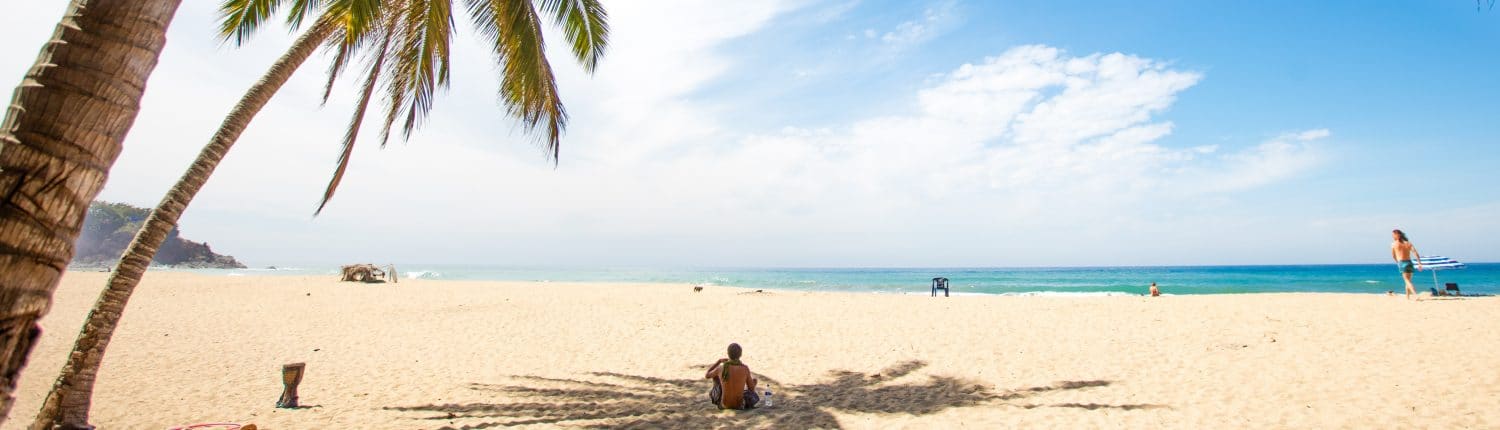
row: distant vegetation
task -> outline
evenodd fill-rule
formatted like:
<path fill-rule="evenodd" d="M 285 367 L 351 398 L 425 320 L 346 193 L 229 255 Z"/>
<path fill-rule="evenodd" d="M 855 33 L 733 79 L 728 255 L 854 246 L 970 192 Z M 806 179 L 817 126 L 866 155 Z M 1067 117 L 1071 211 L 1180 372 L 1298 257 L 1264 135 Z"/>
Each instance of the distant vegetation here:
<path fill-rule="evenodd" d="M 150 210 L 125 204 L 97 201 L 91 204 L 81 233 L 76 246 L 76 254 L 71 264 L 77 266 L 114 266 L 148 215 Z M 157 264 L 197 268 L 244 268 L 245 266 L 230 256 L 214 254 L 207 243 L 198 243 L 181 238 L 177 229 L 173 228 L 152 261 Z"/>

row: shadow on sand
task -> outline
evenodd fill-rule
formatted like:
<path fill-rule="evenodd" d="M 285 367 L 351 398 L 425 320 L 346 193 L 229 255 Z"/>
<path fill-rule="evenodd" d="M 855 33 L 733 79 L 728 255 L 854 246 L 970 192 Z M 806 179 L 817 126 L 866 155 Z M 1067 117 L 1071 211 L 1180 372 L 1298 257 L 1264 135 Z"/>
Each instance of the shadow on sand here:
<path fill-rule="evenodd" d="M 1451 295 L 1437 296 L 1428 296 L 1423 299 L 1425 301 L 1460 301 L 1477 298 L 1487 298 L 1496 296 L 1492 294 L 1472 293 L 1467 293 L 1460 296 Z"/>
<path fill-rule="evenodd" d="M 480 429 L 522 425 L 575 426 L 589 428 L 841 428 L 832 411 L 922 416 L 950 409 L 983 406 L 1008 406 L 1030 409 L 1042 407 L 1131 410 L 1165 408 L 1160 405 L 1112 405 L 1091 403 L 1025 404 L 1026 399 L 1051 392 L 1106 387 L 1111 381 L 1067 381 L 1048 386 L 1025 388 L 998 393 L 980 383 L 944 376 L 929 376 L 921 383 L 887 383 L 926 367 L 926 362 L 908 361 L 872 374 L 847 371 L 832 371 L 827 382 L 803 385 L 782 383 L 758 374 L 762 387 L 775 391 L 775 407 L 746 411 L 720 411 L 706 401 L 707 382 L 697 379 L 668 379 L 597 371 L 582 379 L 563 379 L 528 376 L 513 377 L 515 384 L 469 384 L 471 390 L 496 394 L 515 401 L 503 403 L 436 404 L 388 407 L 384 409 L 408 413 L 412 419 L 435 421 L 445 429 Z"/>

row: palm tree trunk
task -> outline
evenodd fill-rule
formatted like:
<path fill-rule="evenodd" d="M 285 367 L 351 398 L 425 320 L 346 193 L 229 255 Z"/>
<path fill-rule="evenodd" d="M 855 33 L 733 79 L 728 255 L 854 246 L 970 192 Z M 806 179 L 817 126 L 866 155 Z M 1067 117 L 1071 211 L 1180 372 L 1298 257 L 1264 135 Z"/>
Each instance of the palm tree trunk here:
<path fill-rule="evenodd" d="M 150 214 L 108 279 L 107 285 L 89 314 L 67 363 L 48 396 L 31 429 L 89 429 L 88 419 L 92 390 L 105 350 L 133 291 L 169 232 L 175 227 L 179 217 L 253 118 L 334 30 L 336 26 L 326 20 L 319 20 L 252 86 L 230 113 L 190 167 Z"/>
<path fill-rule="evenodd" d="M 70 3 L 62 20 L 14 94 L 0 129 L 0 367 L 0 423 L 12 408 L 16 384 L 40 330 L 36 323 L 48 310 L 56 287 L 74 253 L 74 244 L 90 202 L 99 192 L 139 111 L 140 100 L 166 40 L 166 31 L 181 0 L 76 0 Z"/>

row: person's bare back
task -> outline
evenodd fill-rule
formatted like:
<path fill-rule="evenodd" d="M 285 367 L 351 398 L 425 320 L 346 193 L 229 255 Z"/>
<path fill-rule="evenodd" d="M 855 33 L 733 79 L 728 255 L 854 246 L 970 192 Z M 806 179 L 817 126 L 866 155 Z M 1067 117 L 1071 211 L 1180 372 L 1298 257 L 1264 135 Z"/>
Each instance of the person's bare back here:
<path fill-rule="evenodd" d="M 728 349 L 729 358 L 721 358 L 712 365 L 705 374 L 705 378 L 715 381 L 708 394 L 711 403 L 725 409 L 750 409 L 756 407 L 760 399 L 755 392 L 757 381 L 754 377 L 749 367 L 740 361 L 742 350 L 740 345 L 732 343 Z"/>
<path fill-rule="evenodd" d="M 745 393 L 752 390 L 750 382 L 753 379 L 749 367 L 744 365 L 732 365 L 724 362 L 721 372 L 728 375 L 721 382 L 724 388 L 721 400 L 722 407 L 729 409 L 745 409 Z"/>
<path fill-rule="evenodd" d="M 1412 256 L 1415 250 L 1415 248 L 1413 244 L 1409 242 L 1403 242 L 1398 240 L 1393 242 L 1391 247 L 1393 259 L 1398 262 L 1403 261 L 1408 261 L 1413 260 Z"/>
<path fill-rule="evenodd" d="M 1416 298 L 1420 300 L 1416 293 L 1412 280 L 1412 272 L 1421 270 L 1420 254 L 1415 247 L 1403 232 L 1398 229 L 1392 231 L 1393 242 L 1391 246 L 1391 252 L 1405 283 L 1406 295 L 1408 299 Z"/>

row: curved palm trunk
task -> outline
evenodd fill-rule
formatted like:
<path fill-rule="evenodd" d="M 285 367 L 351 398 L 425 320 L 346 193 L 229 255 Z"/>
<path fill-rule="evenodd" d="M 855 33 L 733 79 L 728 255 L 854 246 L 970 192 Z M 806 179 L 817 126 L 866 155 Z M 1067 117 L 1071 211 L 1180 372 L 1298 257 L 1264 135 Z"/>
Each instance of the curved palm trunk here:
<path fill-rule="evenodd" d="M 132 293 L 169 231 L 174 228 L 181 214 L 253 118 L 293 74 L 333 32 L 335 26 L 321 19 L 300 38 L 240 100 L 186 172 L 153 210 L 126 250 L 89 315 L 62 372 L 46 399 L 31 429 L 87 429 L 92 390 L 105 350 Z"/>
<path fill-rule="evenodd" d="M 101 188 L 138 113 L 140 100 L 166 40 L 166 31 L 181 0 L 77 0 L 70 3 L 64 17 L 15 92 L 0 129 L 0 367 L 0 423 L 12 408 L 16 383 L 40 329 L 35 322 L 49 310 L 52 295 L 74 252 L 74 245 L 88 206 Z"/>

